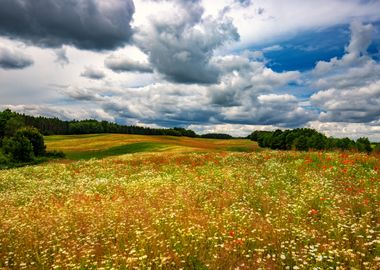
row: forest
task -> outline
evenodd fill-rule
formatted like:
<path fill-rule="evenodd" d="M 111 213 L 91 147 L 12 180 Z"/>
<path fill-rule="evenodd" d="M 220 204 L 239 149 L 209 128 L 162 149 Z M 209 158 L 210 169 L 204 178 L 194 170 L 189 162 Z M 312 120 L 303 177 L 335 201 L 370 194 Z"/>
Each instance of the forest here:
<path fill-rule="evenodd" d="M 163 129 L 135 126 L 120 125 L 106 121 L 99 121 L 91 119 L 78 121 L 79 120 L 65 121 L 55 118 L 51 118 L 40 116 L 33 116 L 22 114 L 7 109 L 0 113 L 0 137 L 7 133 L 11 133 L 20 126 L 31 126 L 36 128 L 44 135 L 60 135 L 83 134 L 106 133 L 136 134 L 143 135 L 159 135 L 180 136 L 195 137 L 197 136 L 194 131 L 176 127 L 174 128 Z"/>
<path fill-rule="evenodd" d="M 297 150 L 301 151 L 316 150 L 336 150 L 347 151 L 345 150 L 364 152 L 370 153 L 372 150 L 371 143 L 368 138 L 365 137 L 359 138 L 355 141 L 349 138 L 339 138 L 327 137 L 323 134 L 313 129 L 307 128 L 299 128 L 291 130 L 260 131 L 254 131 L 251 135 L 247 136 L 253 141 L 256 141 L 260 147 L 269 148 L 279 150 Z"/>

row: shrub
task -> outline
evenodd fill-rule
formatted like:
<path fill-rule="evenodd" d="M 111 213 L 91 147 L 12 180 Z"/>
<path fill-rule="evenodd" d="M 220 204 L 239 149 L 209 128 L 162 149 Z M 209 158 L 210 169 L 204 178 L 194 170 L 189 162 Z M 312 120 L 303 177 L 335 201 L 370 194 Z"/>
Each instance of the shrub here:
<path fill-rule="evenodd" d="M 32 143 L 29 140 L 29 139 L 24 136 L 20 134 L 17 134 L 13 137 L 9 138 L 5 138 L 3 142 L 3 147 L 5 154 L 9 155 L 12 160 L 16 162 L 28 162 L 34 160 L 34 156 Z"/>
<path fill-rule="evenodd" d="M 36 128 L 32 127 L 26 127 L 19 129 L 16 133 L 16 135 L 24 136 L 29 140 L 33 147 L 33 152 L 36 157 L 39 156 L 44 156 L 46 147 L 44 143 L 44 139 L 42 135 Z"/>
<path fill-rule="evenodd" d="M 49 158 L 58 158 L 56 159 L 64 158 L 66 157 L 65 153 L 61 151 L 53 150 L 54 151 L 50 151 L 46 152 L 45 156 Z"/>

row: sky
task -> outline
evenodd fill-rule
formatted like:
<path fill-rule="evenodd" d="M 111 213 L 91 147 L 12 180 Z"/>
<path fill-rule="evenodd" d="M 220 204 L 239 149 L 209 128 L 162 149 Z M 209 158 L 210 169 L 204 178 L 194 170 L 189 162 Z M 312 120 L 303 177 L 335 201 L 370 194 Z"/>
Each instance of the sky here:
<path fill-rule="evenodd" d="M 380 142 L 380 0 L 217 0 L 0 0 L 0 109 L 8 108 L 22 113 L 60 118 L 64 120 L 95 119 L 116 122 L 120 124 L 156 127 L 182 127 L 191 129 L 200 134 L 213 132 L 230 134 L 236 136 L 246 136 L 254 130 L 268 130 L 304 127 L 313 128 L 329 136 L 357 138 L 363 136 Z"/>

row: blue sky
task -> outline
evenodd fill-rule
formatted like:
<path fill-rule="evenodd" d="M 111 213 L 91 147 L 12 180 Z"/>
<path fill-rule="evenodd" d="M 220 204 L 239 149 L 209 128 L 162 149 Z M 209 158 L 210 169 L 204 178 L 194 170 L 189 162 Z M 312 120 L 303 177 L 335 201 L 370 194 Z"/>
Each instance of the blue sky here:
<path fill-rule="evenodd" d="M 0 109 L 8 108 L 29 114 L 59 117 L 63 119 L 80 119 L 93 118 L 127 124 L 161 127 L 179 126 L 193 129 L 199 133 L 220 132 L 243 136 L 255 130 L 272 130 L 278 128 L 311 127 L 332 136 L 355 138 L 365 136 L 380 142 L 380 1 L 342 0 L 323 0 L 313 1 L 291 0 L 286 1 L 266 0 L 249 1 L 231 0 L 108 0 L 71 0 L 9 1 L 0 1 Z"/>
<path fill-rule="evenodd" d="M 281 49 L 265 52 L 265 56 L 269 61 L 268 66 L 277 72 L 293 70 L 305 71 L 313 69 L 318 61 L 327 61 L 334 57 L 342 57 L 345 52 L 345 46 L 350 42 L 350 32 L 348 23 L 314 31 L 302 32 L 287 40 L 283 40 L 277 44 Z M 378 61 L 380 56 L 379 54 L 380 44 L 379 34 L 380 28 L 380 22 L 373 22 L 374 30 L 373 40 L 368 49 L 368 54 L 374 59 Z M 266 44 L 269 46 L 254 47 L 251 49 L 261 50 L 273 46 L 270 44 Z"/>

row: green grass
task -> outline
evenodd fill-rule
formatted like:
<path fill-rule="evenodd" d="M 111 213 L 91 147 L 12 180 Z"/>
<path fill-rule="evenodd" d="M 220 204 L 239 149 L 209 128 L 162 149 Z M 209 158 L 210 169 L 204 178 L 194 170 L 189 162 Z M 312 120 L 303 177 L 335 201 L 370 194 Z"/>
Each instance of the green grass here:
<path fill-rule="evenodd" d="M 93 158 L 99 159 L 111 156 L 115 156 L 134 153 L 143 152 L 154 152 L 162 150 L 168 146 L 159 143 L 145 142 L 135 143 L 125 145 L 117 146 L 106 149 L 90 151 L 70 152 L 66 153 L 67 159 L 78 160 L 82 159 L 87 160 Z"/>
<path fill-rule="evenodd" d="M 85 134 L 81 135 L 57 135 L 45 136 L 44 138 L 45 142 L 60 141 L 70 139 L 79 139 L 92 138 L 99 137 L 104 135 L 106 134 Z"/>
<path fill-rule="evenodd" d="M 235 146 L 227 148 L 229 150 L 227 151 L 236 152 L 243 152 L 247 153 L 255 151 L 258 151 L 258 149 L 253 149 L 252 147 L 248 146 Z"/>

